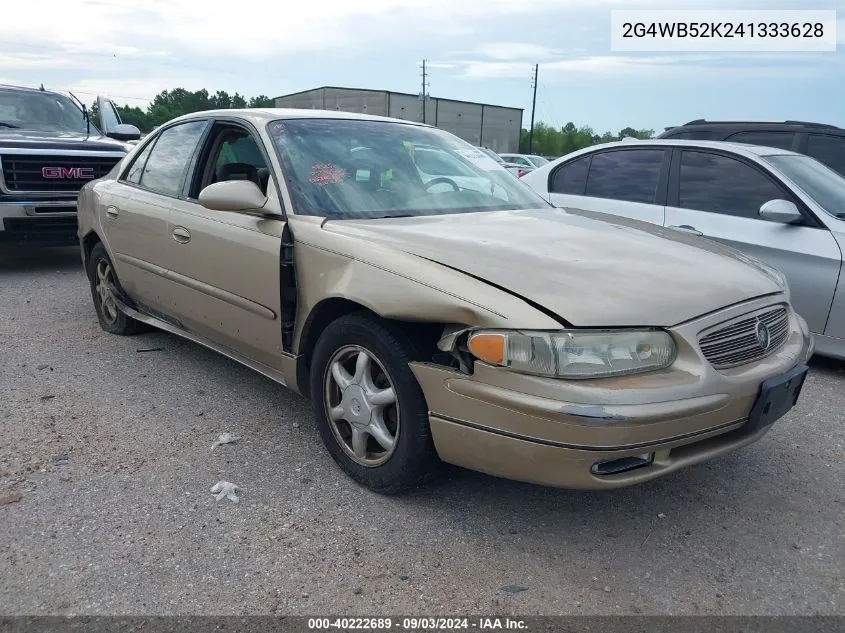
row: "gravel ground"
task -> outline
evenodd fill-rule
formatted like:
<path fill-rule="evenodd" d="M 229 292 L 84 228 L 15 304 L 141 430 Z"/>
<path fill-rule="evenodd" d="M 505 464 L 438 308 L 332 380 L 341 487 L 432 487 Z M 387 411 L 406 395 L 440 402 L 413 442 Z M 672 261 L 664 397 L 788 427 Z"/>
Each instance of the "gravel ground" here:
<path fill-rule="evenodd" d="M 126 339 L 100 331 L 76 250 L 55 249 L 28 255 L 0 255 L 0 572 L 0 614 L 478 614 L 845 614 L 845 388 L 845 364 L 817 359 L 799 405 L 759 442 L 724 458 L 635 488 L 603 493 L 581 493 L 510 482 L 451 467 L 436 484 L 406 497 L 386 498 L 365 491 L 345 477 L 322 448 L 307 402 L 231 361 L 174 336 L 156 332 Z M 221 478 L 244 487 L 240 504 L 215 500 L 208 490 Z M 209 449 L 222 431 L 242 436 L 240 442 Z"/>

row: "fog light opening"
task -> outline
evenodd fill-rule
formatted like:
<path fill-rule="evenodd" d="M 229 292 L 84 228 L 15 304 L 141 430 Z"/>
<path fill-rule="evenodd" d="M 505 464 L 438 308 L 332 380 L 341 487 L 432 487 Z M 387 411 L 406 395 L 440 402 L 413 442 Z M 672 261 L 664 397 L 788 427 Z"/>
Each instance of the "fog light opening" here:
<path fill-rule="evenodd" d="M 650 453 L 634 456 L 630 456 L 613 460 L 595 463 L 590 469 L 592 474 L 597 475 L 611 475 L 629 471 L 646 466 L 652 463 L 654 459 L 654 453 Z"/>

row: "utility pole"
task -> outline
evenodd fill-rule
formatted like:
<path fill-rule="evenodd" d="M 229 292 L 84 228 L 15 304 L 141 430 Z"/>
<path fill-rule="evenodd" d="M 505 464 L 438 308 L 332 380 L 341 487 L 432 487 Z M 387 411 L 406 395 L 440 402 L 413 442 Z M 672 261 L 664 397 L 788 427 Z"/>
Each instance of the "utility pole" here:
<path fill-rule="evenodd" d="M 427 76 L 427 60 L 423 58 L 422 63 L 422 93 L 421 91 L 420 96 L 422 103 L 422 123 L 426 124 L 426 108 L 428 96 L 427 95 L 427 89 L 428 85 Z"/>
<path fill-rule="evenodd" d="M 535 64 L 532 75 L 533 96 L 532 105 L 531 120 L 529 136 L 529 140 L 528 153 L 531 154 L 533 147 L 533 139 L 534 125 L 536 105 L 538 69 L 539 65 Z"/>

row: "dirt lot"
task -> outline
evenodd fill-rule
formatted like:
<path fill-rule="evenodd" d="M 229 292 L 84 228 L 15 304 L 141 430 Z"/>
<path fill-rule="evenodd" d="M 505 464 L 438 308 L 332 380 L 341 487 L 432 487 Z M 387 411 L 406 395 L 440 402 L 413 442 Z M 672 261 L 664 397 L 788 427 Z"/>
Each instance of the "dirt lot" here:
<path fill-rule="evenodd" d="M 383 498 L 357 487 L 336 468 L 319 441 L 307 402 L 233 362 L 165 333 L 151 333 L 132 338 L 113 337 L 99 330 L 77 252 L 73 249 L 0 256 L 0 573 L 0 614 L 458 614 L 462 613 L 533 614 L 844 614 L 845 598 L 845 364 L 817 360 L 798 406 L 758 443 L 721 459 L 633 489 L 595 494 L 540 488 L 452 468 L 428 489 L 400 498 Z M 240 504 L 215 500 L 209 488 L 221 478 L 244 487 Z M 222 431 L 242 436 L 241 442 L 209 449 Z"/>

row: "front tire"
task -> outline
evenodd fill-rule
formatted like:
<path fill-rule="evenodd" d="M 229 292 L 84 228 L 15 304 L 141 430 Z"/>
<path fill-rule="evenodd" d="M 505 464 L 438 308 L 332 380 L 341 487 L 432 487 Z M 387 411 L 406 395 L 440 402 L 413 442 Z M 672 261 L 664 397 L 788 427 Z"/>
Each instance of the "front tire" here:
<path fill-rule="evenodd" d="M 329 452 L 341 468 L 354 480 L 372 490 L 384 494 L 395 494 L 417 487 L 433 474 L 438 462 L 429 427 L 427 406 L 421 389 L 408 365 L 418 356 L 414 347 L 402 331 L 388 322 L 362 313 L 344 316 L 331 323 L 320 336 L 312 357 L 310 380 L 311 392 L 320 434 Z"/>
<path fill-rule="evenodd" d="M 92 250 L 87 265 L 87 272 L 91 289 L 92 297 L 99 322 L 103 330 L 112 334 L 129 336 L 136 334 L 146 329 L 143 324 L 123 313 L 117 306 L 112 288 L 119 288 L 116 272 L 105 248 L 102 243 L 97 243 Z"/>

